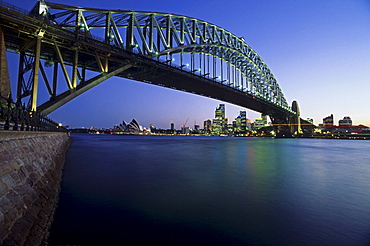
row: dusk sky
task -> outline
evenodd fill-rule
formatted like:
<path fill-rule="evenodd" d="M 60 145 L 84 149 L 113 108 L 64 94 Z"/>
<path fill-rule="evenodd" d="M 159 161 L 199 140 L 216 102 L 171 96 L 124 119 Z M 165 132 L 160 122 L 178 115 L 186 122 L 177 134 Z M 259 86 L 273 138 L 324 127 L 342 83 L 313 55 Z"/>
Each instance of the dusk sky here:
<path fill-rule="evenodd" d="M 246 43 L 252 47 L 268 66 L 277 80 L 289 104 L 294 100 L 298 100 L 302 118 L 312 118 L 317 126 L 325 117 L 333 113 L 335 125 L 345 116 L 351 116 L 354 125 L 363 124 L 370 127 L 370 0 L 364 0 L 232 0 L 225 1 L 217 0 L 190 0 L 186 1 L 170 0 L 149 0 L 129 1 L 121 0 L 99 1 L 75 0 L 59 0 L 53 2 L 75 6 L 112 9 L 150 11 L 172 13 L 197 18 L 219 26 L 238 36 L 243 36 Z M 76 98 L 49 115 L 54 120 L 72 128 L 93 126 L 109 128 L 123 121 L 130 122 L 134 117 L 142 126 L 147 127 L 151 124 L 159 128 L 169 128 L 171 120 L 178 130 L 189 118 L 187 125 L 192 127 L 195 122 L 203 127 L 203 121 L 214 118 L 215 108 L 223 102 L 191 94 L 120 78 L 111 78 Z M 247 109 L 226 103 L 226 114 L 230 123 L 243 110 L 247 110 L 248 118 L 257 119 L 260 114 Z M 13 92 L 15 89 L 18 55 L 8 53 Z M 9 0 L 8 2 L 29 11 L 37 1 L 27 0 Z"/>

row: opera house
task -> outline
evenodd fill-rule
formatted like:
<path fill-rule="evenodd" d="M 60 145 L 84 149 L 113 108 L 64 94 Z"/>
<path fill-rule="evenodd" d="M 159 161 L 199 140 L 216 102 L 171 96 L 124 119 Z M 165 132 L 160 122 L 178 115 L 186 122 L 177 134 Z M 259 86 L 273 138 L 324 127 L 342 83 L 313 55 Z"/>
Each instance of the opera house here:
<path fill-rule="evenodd" d="M 117 132 L 132 133 L 139 133 L 143 132 L 143 127 L 139 125 L 137 121 L 134 118 L 128 125 L 124 120 L 120 125 L 116 125 L 115 127 L 115 131 Z"/>

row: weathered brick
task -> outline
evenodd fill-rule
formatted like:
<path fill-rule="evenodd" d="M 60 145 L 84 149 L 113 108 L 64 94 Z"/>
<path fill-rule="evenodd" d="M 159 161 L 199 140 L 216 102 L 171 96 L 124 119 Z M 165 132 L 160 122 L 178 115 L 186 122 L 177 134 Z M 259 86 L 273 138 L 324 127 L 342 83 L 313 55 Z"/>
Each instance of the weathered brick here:
<path fill-rule="evenodd" d="M 33 219 L 30 221 L 25 219 L 25 217 L 23 217 L 22 220 L 22 225 L 24 230 L 28 232 L 27 233 L 29 232 L 33 225 L 33 223 L 34 219 Z"/>
<path fill-rule="evenodd" d="M 2 151 L 8 150 L 11 149 L 9 142 L 10 141 L 1 141 L 1 145 Z"/>
<path fill-rule="evenodd" d="M 11 208 L 9 211 L 4 214 L 4 225 L 9 228 L 13 227 L 12 226 L 17 220 L 20 216 L 17 211 L 16 208 Z"/>
<path fill-rule="evenodd" d="M 1 197 L 6 194 L 9 190 L 8 186 L 1 180 L 0 181 L 0 197 Z"/>
<path fill-rule="evenodd" d="M 26 185 L 24 184 L 20 185 L 19 185 L 13 188 L 14 191 L 22 197 L 23 197 L 28 194 L 29 190 L 28 190 Z"/>
<path fill-rule="evenodd" d="M 27 209 L 33 204 L 34 200 L 35 199 L 33 199 L 31 194 L 27 194 L 27 195 L 23 197 L 24 204 L 27 206 Z"/>
<path fill-rule="evenodd" d="M 26 211 L 26 207 L 24 203 L 22 202 L 18 202 L 20 203 L 14 204 L 13 208 L 15 208 L 17 212 L 17 213 L 20 217 L 24 215 Z"/>
<path fill-rule="evenodd" d="M 12 205 L 11 201 L 6 197 L 8 196 L 4 196 L 0 198 L 0 206 L 3 213 L 7 212 L 12 206 Z"/>
<path fill-rule="evenodd" d="M 38 216 L 36 210 L 32 207 L 28 209 L 25 214 L 23 218 L 24 221 L 28 221 L 26 222 L 29 223 L 33 225 Z"/>
<path fill-rule="evenodd" d="M 10 190 L 6 195 L 6 196 L 12 204 L 16 204 L 22 201 L 22 200 L 21 196 L 14 191 L 15 190 Z"/>
<path fill-rule="evenodd" d="M 16 183 L 13 179 L 9 174 L 9 173 L 6 174 L 1 177 L 1 180 L 6 184 L 9 189 L 10 189 L 16 185 Z"/>
<path fill-rule="evenodd" d="M 1 155 L 3 156 L 5 160 L 8 160 L 13 159 L 13 154 L 11 150 L 7 149 L 7 150 L 2 151 Z"/>
<path fill-rule="evenodd" d="M 28 141 L 24 139 L 20 139 L 19 141 L 18 139 L 18 147 L 27 146 L 28 145 Z"/>
<path fill-rule="evenodd" d="M 12 170 L 13 169 L 9 166 L 9 162 L 7 161 L 5 161 L 1 163 L 0 166 L 0 176 L 4 176 L 3 175 L 11 172 Z"/>
<path fill-rule="evenodd" d="M 41 188 L 42 190 L 45 185 L 42 180 L 37 180 L 34 185 L 33 187 L 37 187 L 36 188 L 41 190 Z"/>
<path fill-rule="evenodd" d="M 11 148 L 14 149 L 16 149 L 18 147 L 17 142 L 18 141 L 8 141 L 8 143 L 9 143 Z"/>
<path fill-rule="evenodd" d="M 22 153 L 29 153 L 30 152 L 30 148 L 27 146 L 23 146 L 25 147 L 21 147 L 20 150 Z"/>
<path fill-rule="evenodd" d="M 18 164 L 19 166 L 23 166 L 24 165 L 24 161 L 20 158 L 15 158 L 15 160 Z"/>
<path fill-rule="evenodd" d="M 24 172 L 19 169 L 18 171 L 17 169 L 17 174 L 18 174 L 23 183 L 25 183 L 25 182 L 27 179 L 27 177 L 24 173 Z"/>
<path fill-rule="evenodd" d="M 8 160 L 9 159 L 5 156 L 6 155 L 2 153 L 4 152 L 0 152 L 0 163 L 2 163 Z"/>
<path fill-rule="evenodd" d="M 25 164 L 25 168 L 29 174 L 30 173 L 31 173 L 35 171 L 33 165 L 29 164 L 27 164 L 26 166 Z"/>
<path fill-rule="evenodd" d="M 6 226 L 2 223 L 0 223 L 0 243 L 2 243 L 2 239 L 6 237 L 9 233 L 9 229 L 5 227 Z M 4 245 L 6 244 L 1 244 Z"/>
<path fill-rule="evenodd" d="M 14 172 L 9 173 L 10 177 L 14 180 L 14 182 L 18 185 L 22 183 L 22 181 L 19 176 L 18 173 L 13 171 Z"/>
<path fill-rule="evenodd" d="M 38 173 L 34 172 L 30 174 L 27 181 L 29 181 L 29 184 L 32 186 L 39 180 L 40 176 Z"/>
<path fill-rule="evenodd" d="M 20 166 L 17 161 L 13 160 L 9 160 L 8 164 L 11 168 L 13 170 L 18 170 Z"/>
<path fill-rule="evenodd" d="M 20 169 L 20 170 L 24 175 L 25 177 L 29 177 L 30 173 L 26 168 L 25 166 L 21 166 Z"/>

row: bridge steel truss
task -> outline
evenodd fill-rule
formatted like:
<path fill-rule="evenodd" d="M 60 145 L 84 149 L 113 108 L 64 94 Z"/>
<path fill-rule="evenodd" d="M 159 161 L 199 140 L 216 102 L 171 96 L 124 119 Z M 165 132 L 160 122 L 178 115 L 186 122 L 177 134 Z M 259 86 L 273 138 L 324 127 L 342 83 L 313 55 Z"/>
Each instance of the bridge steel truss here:
<path fill-rule="evenodd" d="M 269 115 L 274 123 L 283 125 L 288 124 L 291 118 L 296 116 L 296 112 L 289 107 L 280 87 L 269 68 L 252 48 L 245 43 L 243 38 L 237 36 L 218 26 L 193 18 L 171 14 L 135 11 L 111 10 L 78 7 L 39 1 L 30 12 L 24 11 L 3 2 L 0 5 L 1 20 L 0 24 L 3 31 L 7 49 L 20 54 L 18 73 L 17 100 L 28 100 L 27 104 L 30 108 L 48 114 L 85 91 L 113 76 L 117 76 L 154 84 L 206 96 L 235 104 Z M 50 99 L 39 105 L 37 102 L 39 81 L 42 77 Z M 91 78 L 87 78 L 86 70 L 99 72 Z M 53 72 L 47 73 L 48 67 L 53 67 Z M 63 76 L 58 75 L 61 71 Z"/>

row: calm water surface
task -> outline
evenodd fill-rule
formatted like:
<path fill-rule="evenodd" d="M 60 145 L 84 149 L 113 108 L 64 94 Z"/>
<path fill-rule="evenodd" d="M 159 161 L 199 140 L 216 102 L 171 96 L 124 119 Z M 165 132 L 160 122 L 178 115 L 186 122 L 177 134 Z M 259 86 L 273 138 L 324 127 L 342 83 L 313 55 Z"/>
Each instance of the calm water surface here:
<path fill-rule="evenodd" d="M 370 245 L 370 141 L 360 140 L 294 139 L 199 137 L 147 136 L 98 135 L 75 134 L 67 155 L 59 204 L 50 236 L 50 245 L 246 245 Z"/>

